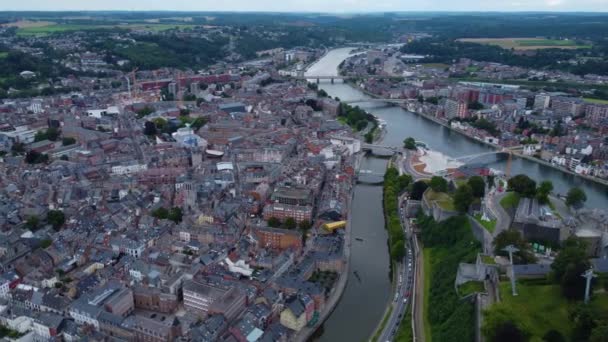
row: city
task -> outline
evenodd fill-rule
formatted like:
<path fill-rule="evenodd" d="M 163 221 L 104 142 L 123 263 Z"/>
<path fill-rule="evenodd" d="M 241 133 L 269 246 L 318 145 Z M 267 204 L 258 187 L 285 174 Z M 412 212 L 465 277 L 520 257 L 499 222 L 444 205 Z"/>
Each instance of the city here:
<path fill-rule="evenodd" d="M 113 2 L 71 9 L 67 0 L 52 8 L 26 1 L 19 7 L 0 6 L 0 341 L 608 341 L 608 16 L 588 2 L 564 1 L 562 9 L 537 16 L 500 7 L 472 13 L 468 9 L 436 8 L 447 13 L 407 12 L 396 4 L 389 11 L 363 7 L 345 15 L 341 9 L 320 13 L 269 8 L 270 12 L 191 9 L 132 10 Z"/>

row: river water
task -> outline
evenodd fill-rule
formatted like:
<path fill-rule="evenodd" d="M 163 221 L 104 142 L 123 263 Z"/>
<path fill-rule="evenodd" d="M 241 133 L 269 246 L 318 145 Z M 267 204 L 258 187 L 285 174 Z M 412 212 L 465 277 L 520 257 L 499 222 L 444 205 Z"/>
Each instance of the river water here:
<path fill-rule="evenodd" d="M 382 187 L 375 186 L 358 185 L 355 190 L 351 220 L 352 225 L 351 273 L 357 271 L 361 279 L 351 274 L 347 287 L 340 302 L 321 330 L 318 341 L 361 341 L 369 338 L 382 316 L 389 298 L 390 288 L 388 246 L 382 211 Z M 456 157 L 491 151 L 489 147 L 439 125 L 420 116 L 397 107 L 384 107 L 372 102 L 358 104 L 387 123 L 387 131 L 382 141 L 383 145 L 401 146 L 404 139 L 411 136 L 417 140 L 425 142 L 430 148 L 452 157 Z M 524 159 L 512 158 L 511 175 L 523 173 L 538 181 L 552 180 L 555 193 L 564 194 L 573 186 L 581 187 L 587 194 L 587 207 L 608 208 L 608 189 L 603 186 Z M 339 48 L 331 51 L 308 69 L 306 76 L 319 75 L 324 76 L 337 75 L 337 66 L 350 55 L 351 48 Z M 333 84 L 329 81 L 321 81 L 319 87 L 325 90 L 329 95 L 346 101 L 370 98 L 354 87 L 337 81 Z M 374 158 L 364 158 L 361 168 L 383 173 L 386 166 L 386 161 Z M 506 161 L 495 156 L 486 156 L 484 160 L 489 167 L 505 171 Z M 359 237 L 364 241 L 358 241 L 354 239 Z"/>

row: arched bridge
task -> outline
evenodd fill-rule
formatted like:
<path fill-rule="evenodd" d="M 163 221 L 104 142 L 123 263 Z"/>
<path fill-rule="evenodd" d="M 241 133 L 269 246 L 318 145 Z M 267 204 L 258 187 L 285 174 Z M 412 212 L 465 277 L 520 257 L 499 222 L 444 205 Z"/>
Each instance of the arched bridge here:
<path fill-rule="evenodd" d="M 466 164 L 476 159 L 486 156 L 503 154 L 510 155 L 514 152 L 513 151 L 519 148 L 519 146 L 515 146 L 517 147 L 504 148 L 500 150 L 497 150 L 485 152 L 474 154 L 451 158 L 457 161 L 460 161 Z"/>

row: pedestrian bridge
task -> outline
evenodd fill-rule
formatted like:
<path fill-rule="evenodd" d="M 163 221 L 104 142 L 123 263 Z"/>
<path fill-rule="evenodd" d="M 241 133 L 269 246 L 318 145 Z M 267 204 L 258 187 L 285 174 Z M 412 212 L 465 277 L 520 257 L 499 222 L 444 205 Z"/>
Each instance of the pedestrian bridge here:
<path fill-rule="evenodd" d="M 510 155 L 512 154 L 514 150 L 516 150 L 520 148 L 520 146 L 514 146 L 516 147 L 505 148 L 498 150 L 491 151 L 474 154 L 468 155 L 452 158 L 454 160 L 462 162 L 466 164 L 470 163 L 475 160 L 487 156 L 504 154 L 505 155 Z"/>

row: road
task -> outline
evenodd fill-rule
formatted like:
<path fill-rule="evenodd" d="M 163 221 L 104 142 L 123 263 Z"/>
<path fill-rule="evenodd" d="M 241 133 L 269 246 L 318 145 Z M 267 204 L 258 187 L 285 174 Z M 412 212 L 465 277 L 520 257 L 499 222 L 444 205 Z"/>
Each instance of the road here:
<path fill-rule="evenodd" d="M 394 287 L 393 298 L 391 305 L 393 309 L 381 334 L 378 340 L 382 342 L 387 341 L 392 341 L 406 312 L 411 300 L 410 296 L 412 289 L 414 279 L 413 274 L 413 259 L 414 257 L 410 243 L 406 248 L 406 253 L 403 261 L 396 263 L 396 273 L 395 277 L 397 281 Z M 400 216 L 402 227 L 407 238 L 412 237 L 408 228 L 409 226 L 403 209 L 403 202 L 404 196 L 400 200 Z"/>

